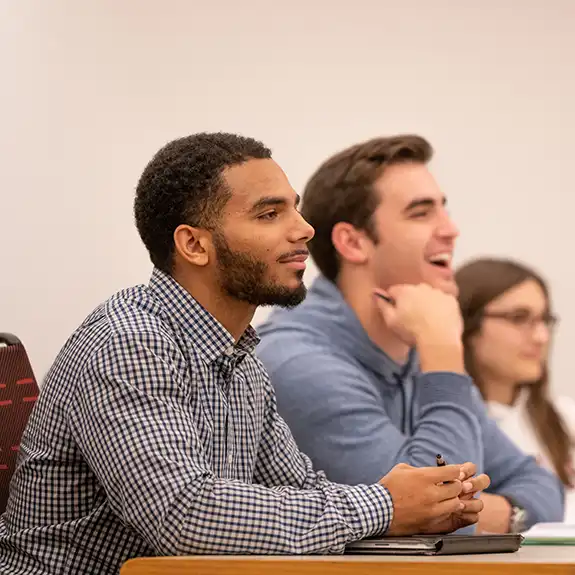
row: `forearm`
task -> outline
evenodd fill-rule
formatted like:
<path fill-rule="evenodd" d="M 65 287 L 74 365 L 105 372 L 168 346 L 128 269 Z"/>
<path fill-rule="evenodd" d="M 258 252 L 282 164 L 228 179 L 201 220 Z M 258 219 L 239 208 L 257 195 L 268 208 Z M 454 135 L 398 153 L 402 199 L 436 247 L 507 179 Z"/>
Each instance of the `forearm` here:
<path fill-rule="evenodd" d="M 419 412 L 412 434 L 405 444 L 403 457 L 408 456 L 406 462 L 415 465 L 432 465 L 435 454 L 440 453 L 450 462 L 472 461 L 480 466 L 483 459 L 483 450 L 481 425 L 475 413 L 471 379 L 466 376 L 463 364 L 463 350 L 460 340 L 454 341 L 437 340 L 431 335 L 422 334 L 417 340 L 417 348 L 422 372 L 415 383 L 415 391 L 418 402 Z"/>
<path fill-rule="evenodd" d="M 392 505 L 390 495 L 380 485 L 349 487 L 326 482 L 321 488 L 303 491 L 291 488 L 269 488 L 222 480 L 207 476 L 182 492 L 169 508 L 154 545 L 161 554 L 243 554 L 275 554 L 342 553 L 347 542 L 385 532 L 392 518 Z"/>
<path fill-rule="evenodd" d="M 468 377 L 452 373 L 429 373 L 416 376 L 411 386 L 415 395 L 413 399 L 414 415 L 406 414 L 405 427 L 395 418 L 399 406 L 390 399 L 382 398 L 377 387 L 364 371 L 336 356 L 322 355 L 320 350 L 284 367 L 276 376 L 285 383 L 279 387 L 284 414 L 302 450 L 312 459 L 315 469 L 324 470 L 329 480 L 351 485 L 376 483 L 396 464 L 402 462 L 415 466 L 435 465 L 435 455 L 440 452 L 452 463 L 472 461 L 481 467 L 482 445 L 480 426 L 473 406 L 471 381 Z M 302 467 L 292 455 L 296 448 L 293 443 L 281 439 L 286 433 L 276 431 L 284 426 L 279 424 L 269 436 L 276 438 L 272 441 L 264 437 L 254 476 L 255 481 L 267 486 L 290 485 L 308 489 L 322 478 L 307 464 Z M 398 385 L 389 381 L 390 390 L 399 393 Z M 278 450 L 277 446 L 287 444 L 290 448 Z"/>
<path fill-rule="evenodd" d="M 484 432 L 485 456 L 485 471 L 491 478 L 492 482 L 488 491 L 493 494 L 505 496 L 516 505 L 526 510 L 528 527 L 538 522 L 554 522 L 563 520 L 564 506 L 564 491 L 561 482 L 555 475 L 538 465 L 533 457 L 527 456 L 513 443 L 509 437 L 500 430 L 495 422 L 484 412 L 481 419 Z"/>
<path fill-rule="evenodd" d="M 483 447 L 481 425 L 473 409 L 473 400 L 471 392 L 471 381 L 466 377 L 453 373 L 436 372 L 423 374 L 416 378 L 414 390 L 418 411 L 410 436 L 404 437 L 403 443 L 396 456 L 394 463 L 405 462 L 415 466 L 433 465 L 438 452 L 450 463 L 461 463 L 469 460 L 481 467 L 483 459 Z"/>
<path fill-rule="evenodd" d="M 314 469 L 311 460 L 304 453 L 300 452 L 287 425 L 277 415 L 272 432 L 264 435 L 262 439 L 260 453 L 255 466 L 253 476 L 253 482 L 262 486 L 270 488 L 283 487 L 291 487 L 303 490 L 318 489 L 328 482 L 324 471 Z M 372 483 L 376 483 L 381 477 L 377 477 Z"/>
<path fill-rule="evenodd" d="M 486 493 L 482 493 L 480 497 L 484 503 L 484 507 L 480 514 L 477 529 L 477 533 L 492 533 L 501 534 L 508 533 L 510 528 L 510 523 L 512 511 L 512 507 L 508 500 L 502 496 Z"/>
<path fill-rule="evenodd" d="M 564 515 L 564 490 L 559 478 L 539 466 L 531 459 L 526 469 L 519 470 L 506 481 L 491 487 L 491 492 L 506 497 L 515 504 L 527 511 L 527 527 L 542 522 L 562 522 Z"/>
<path fill-rule="evenodd" d="M 300 451 L 289 427 L 277 412 L 276 399 L 270 385 L 268 403 L 268 415 L 265 428 L 260 441 L 260 447 L 253 475 L 253 483 L 269 488 L 284 487 L 292 487 L 302 490 L 308 490 L 319 489 L 329 483 L 324 472 L 320 469 L 316 469 L 308 456 Z M 371 483 L 376 484 L 382 476 L 378 475 Z"/>
<path fill-rule="evenodd" d="M 436 372 L 451 372 L 459 374 L 465 374 L 463 348 L 461 340 L 451 341 L 443 341 L 435 339 L 433 335 L 425 335 L 418 338 L 416 346 L 420 361 L 420 366 L 423 373 Z"/>

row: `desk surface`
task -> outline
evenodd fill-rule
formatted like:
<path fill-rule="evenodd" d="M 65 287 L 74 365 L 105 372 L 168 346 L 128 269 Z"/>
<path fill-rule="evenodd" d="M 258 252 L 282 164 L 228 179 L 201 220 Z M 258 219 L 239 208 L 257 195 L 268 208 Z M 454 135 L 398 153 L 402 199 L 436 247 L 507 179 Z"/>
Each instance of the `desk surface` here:
<path fill-rule="evenodd" d="M 121 575 L 268 575 L 316 575 L 322 573 L 337 575 L 415 575 L 421 573 L 427 575 L 499 575 L 503 574 L 522 575 L 575 575 L 575 547 L 545 546 L 525 546 L 516 553 L 427 557 L 403 556 L 359 556 L 355 555 L 337 556 L 200 556 L 144 558 L 128 561 L 121 570 Z"/>

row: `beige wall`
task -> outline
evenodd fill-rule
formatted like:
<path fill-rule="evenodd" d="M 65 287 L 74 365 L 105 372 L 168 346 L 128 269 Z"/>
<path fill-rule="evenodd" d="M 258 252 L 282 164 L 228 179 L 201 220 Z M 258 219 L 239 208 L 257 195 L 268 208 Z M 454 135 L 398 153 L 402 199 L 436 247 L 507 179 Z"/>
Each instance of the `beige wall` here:
<path fill-rule="evenodd" d="M 117 289 L 146 279 L 151 268 L 132 223 L 132 196 L 138 176 L 155 149 L 171 138 L 201 130 L 239 131 L 265 140 L 298 189 L 321 160 L 338 149 L 373 135 L 415 130 L 428 137 L 438 150 L 434 168 L 462 230 L 458 260 L 481 253 L 510 254 L 536 263 L 552 282 L 557 307 L 562 319 L 554 360 L 556 389 L 575 397 L 571 363 L 572 343 L 575 339 L 575 280 L 572 251 L 575 245 L 575 179 L 573 168 L 575 121 L 575 0 L 415 0 L 408 2 L 385 0 L 195 1 L 149 0 L 0 0 L 0 331 L 13 331 L 25 341 L 38 375 L 43 375 L 65 338 L 97 303 Z"/>

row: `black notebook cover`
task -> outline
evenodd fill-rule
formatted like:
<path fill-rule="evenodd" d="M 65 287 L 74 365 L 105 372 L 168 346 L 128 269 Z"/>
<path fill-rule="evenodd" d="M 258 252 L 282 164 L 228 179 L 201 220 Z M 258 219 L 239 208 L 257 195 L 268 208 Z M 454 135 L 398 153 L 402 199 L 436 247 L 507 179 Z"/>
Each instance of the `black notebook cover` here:
<path fill-rule="evenodd" d="M 411 555 L 444 555 L 467 554 L 498 553 L 517 552 L 524 538 L 519 534 L 502 534 L 500 535 L 446 535 L 442 536 L 430 535 L 399 537 L 392 537 L 370 538 L 355 542 L 348 545 L 345 552 L 349 554 Z"/>

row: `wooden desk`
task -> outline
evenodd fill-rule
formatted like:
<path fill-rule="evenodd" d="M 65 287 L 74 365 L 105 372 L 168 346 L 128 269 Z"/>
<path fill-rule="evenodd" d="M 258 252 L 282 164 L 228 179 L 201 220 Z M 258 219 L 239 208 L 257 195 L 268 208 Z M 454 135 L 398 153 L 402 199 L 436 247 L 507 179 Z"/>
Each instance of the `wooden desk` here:
<path fill-rule="evenodd" d="M 337 575 L 498 575 L 506 574 L 519 575 L 575 575 L 575 547 L 545 546 L 528 546 L 520 549 L 517 553 L 503 554 L 467 555 L 435 557 L 375 556 L 200 556 L 153 558 L 142 558 L 130 560 L 122 567 L 120 575 L 319 575 L 323 573 Z"/>

